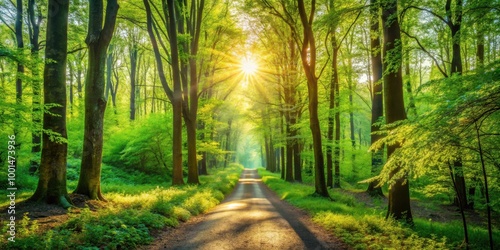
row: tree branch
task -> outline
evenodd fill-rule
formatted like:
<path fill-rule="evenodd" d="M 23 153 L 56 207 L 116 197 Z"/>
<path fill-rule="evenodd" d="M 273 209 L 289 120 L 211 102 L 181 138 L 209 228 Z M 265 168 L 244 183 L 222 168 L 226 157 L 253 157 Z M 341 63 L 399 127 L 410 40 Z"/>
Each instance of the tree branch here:
<path fill-rule="evenodd" d="M 427 50 L 425 48 L 420 42 L 417 37 L 411 35 L 404 30 L 401 30 L 401 32 L 410 38 L 414 39 L 417 43 L 422 51 L 426 53 L 436 64 L 436 67 L 437 65 L 439 71 L 443 74 L 443 76 L 447 78 L 448 76 L 446 72 L 442 69 L 439 63 L 435 57 Z"/>

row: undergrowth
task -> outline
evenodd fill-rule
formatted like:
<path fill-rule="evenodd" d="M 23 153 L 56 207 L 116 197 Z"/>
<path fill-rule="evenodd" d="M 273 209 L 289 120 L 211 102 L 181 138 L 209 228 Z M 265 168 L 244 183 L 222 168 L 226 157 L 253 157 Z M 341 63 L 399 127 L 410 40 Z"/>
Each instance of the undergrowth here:
<path fill-rule="evenodd" d="M 282 199 L 297 207 L 305 210 L 311 214 L 314 222 L 322 226 L 337 236 L 347 244 L 354 249 L 455 249 L 465 248 L 462 244 L 463 237 L 461 224 L 457 221 L 442 223 L 429 221 L 422 219 L 415 219 L 415 226 L 411 228 L 392 220 L 385 220 L 386 211 L 379 208 L 370 208 L 357 201 L 355 197 L 347 194 L 334 191 L 329 191 L 333 201 L 321 197 L 313 196 L 314 187 L 310 185 L 297 183 L 289 183 L 280 179 L 280 175 L 269 172 L 259 168 L 259 173 L 264 183 L 277 193 Z M 470 249 L 489 249 L 487 229 L 469 225 Z M 495 249 L 500 249 L 500 233 L 497 229 L 494 236 Z"/>
<path fill-rule="evenodd" d="M 135 192 L 128 192 L 129 188 L 127 184 L 122 182 L 123 189 L 116 192 L 104 193 L 109 202 L 105 208 L 92 212 L 89 208 L 79 209 L 69 209 L 69 219 L 61 225 L 42 233 L 37 232 L 38 224 L 36 220 L 30 220 L 26 215 L 18 226 L 15 242 L 7 242 L 6 236 L 0 239 L 0 249 L 135 249 L 141 245 L 150 244 L 153 240 L 152 231 L 168 227 L 176 227 L 180 222 L 187 221 L 191 216 L 203 213 L 217 205 L 236 184 L 242 169 L 241 165 L 233 164 L 225 169 L 214 170 L 211 176 L 200 176 L 201 185 L 196 186 L 190 185 L 171 187 L 165 187 L 159 186 L 139 193 Z M 8 231 L 4 227 L 3 232 Z M 118 182 L 113 184 L 119 186 Z"/>

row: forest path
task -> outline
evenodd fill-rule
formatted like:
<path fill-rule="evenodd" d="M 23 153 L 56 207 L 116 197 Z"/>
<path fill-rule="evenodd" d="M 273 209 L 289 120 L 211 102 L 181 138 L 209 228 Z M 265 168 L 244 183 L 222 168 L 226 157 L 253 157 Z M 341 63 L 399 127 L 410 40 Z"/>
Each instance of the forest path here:
<path fill-rule="evenodd" d="M 245 169 L 232 193 L 219 205 L 204 216 L 200 216 L 176 229 L 167 231 L 160 235 L 156 241 L 148 249 L 204 249 L 211 250 L 234 249 L 346 249 L 345 245 L 337 239 L 329 234 L 323 229 L 313 224 L 307 214 L 282 201 L 266 186 L 262 182 L 255 169 Z"/>

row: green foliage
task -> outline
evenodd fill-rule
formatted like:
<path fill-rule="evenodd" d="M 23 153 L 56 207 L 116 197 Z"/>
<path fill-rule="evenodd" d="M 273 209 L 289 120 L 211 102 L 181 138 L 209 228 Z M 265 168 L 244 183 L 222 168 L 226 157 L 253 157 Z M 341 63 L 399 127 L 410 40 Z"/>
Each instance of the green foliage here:
<path fill-rule="evenodd" d="M 171 174 L 171 166 L 167 165 L 168 159 L 171 159 L 171 132 L 169 118 L 164 114 L 153 114 L 145 119 L 133 122 L 129 125 L 124 127 L 118 128 L 111 132 L 109 143 L 105 144 L 105 149 L 103 155 L 103 161 L 110 164 L 124 169 L 135 170 L 151 174 L 158 174 L 163 176 Z"/>
<path fill-rule="evenodd" d="M 434 81 L 422 86 L 422 100 L 434 104 L 429 106 L 427 111 L 414 120 L 407 120 L 394 125 L 385 127 L 387 136 L 373 146 L 380 147 L 383 143 L 390 144 L 399 143 L 401 146 L 386 163 L 379 177 L 382 181 L 388 181 L 389 173 L 399 166 L 403 170 L 393 176 L 398 178 L 409 173 L 414 177 L 423 177 L 430 178 L 434 184 L 426 189 L 434 191 L 440 190 L 449 193 L 453 190 L 450 182 L 443 181 L 450 178 L 449 165 L 460 158 L 464 166 L 462 174 L 470 181 L 474 185 L 482 176 L 480 153 L 485 158 L 486 172 L 490 179 L 490 196 L 492 201 L 498 200 L 500 192 L 497 180 L 500 175 L 500 127 L 498 122 L 500 118 L 500 62 L 495 62 L 485 68 L 484 72 L 468 75 L 451 77 L 446 79 Z M 494 210 L 498 210 L 498 203 L 492 203 Z M 481 152 L 479 147 L 478 134 L 481 139 Z M 439 91 L 439 95 L 434 94 Z"/>
<path fill-rule="evenodd" d="M 284 200 L 310 213 L 314 221 L 340 238 L 354 249 L 445 249 L 456 248 L 462 243 L 463 237 L 460 233 L 461 225 L 459 221 L 441 223 L 415 219 L 415 228 L 409 228 L 392 220 L 384 220 L 385 211 L 378 208 L 370 208 L 357 201 L 355 197 L 336 189 L 331 194 L 333 201 L 311 195 L 314 191 L 314 187 L 306 184 L 288 183 L 280 179 L 279 174 L 274 174 L 259 168 L 259 173 L 262 177 L 263 182 L 273 190 Z M 470 226 L 471 248 L 476 249 L 483 249 L 488 247 L 488 240 L 487 231 L 477 226 Z M 494 239 L 500 239 L 500 232 L 496 229 Z"/>
<path fill-rule="evenodd" d="M 5 237 L 0 240 L 1 245 L 0 249 L 135 249 L 152 241 L 151 230 L 161 229 L 165 227 L 175 227 L 181 222 L 187 221 L 191 216 L 203 213 L 218 204 L 237 182 L 242 169 L 240 165 L 232 164 L 227 168 L 213 171 L 213 175 L 201 177 L 202 184 L 197 186 L 163 187 L 152 187 L 151 183 L 155 183 L 155 178 L 151 179 L 149 184 L 142 184 L 133 185 L 134 189 L 142 190 L 141 192 L 133 191 L 128 181 L 135 177 L 125 178 L 128 174 L 117 168 L 103 166 L 103 179 L 106 171 L 121 177 L 107 180 L 120 192 L 104 193 L 109 200 L 108 207 L 94 212 L 88 208 L 70 210 L 69 219 L 61 225 L 46 232 L 37 232 L 38 224 L 25 216 L 18 226 L 19 234 L 15 243 L 7 243 Z"/>

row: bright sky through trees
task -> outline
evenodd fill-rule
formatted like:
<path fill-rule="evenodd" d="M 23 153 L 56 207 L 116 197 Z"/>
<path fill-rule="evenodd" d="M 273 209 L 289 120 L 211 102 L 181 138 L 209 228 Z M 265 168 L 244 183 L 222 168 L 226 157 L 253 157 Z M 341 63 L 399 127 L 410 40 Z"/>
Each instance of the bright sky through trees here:
<path fill-rule="evenodd" d="M 248 76 L 248 75 L 252 75 L 256 73 L 258 69 L 258 65 L 251 57 L 247 56 L 243 58 L 242 58 L 240 67 L 244 74 Z"/>

